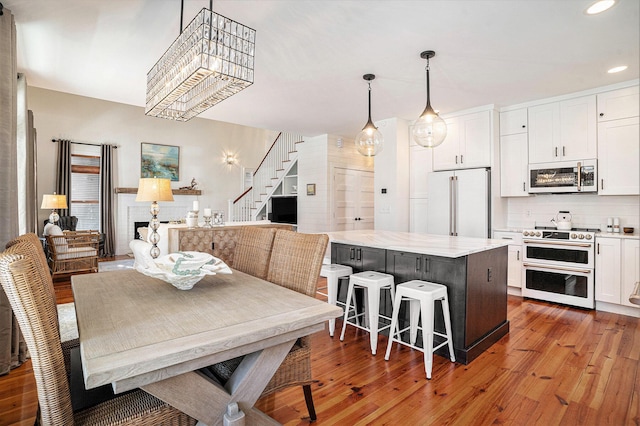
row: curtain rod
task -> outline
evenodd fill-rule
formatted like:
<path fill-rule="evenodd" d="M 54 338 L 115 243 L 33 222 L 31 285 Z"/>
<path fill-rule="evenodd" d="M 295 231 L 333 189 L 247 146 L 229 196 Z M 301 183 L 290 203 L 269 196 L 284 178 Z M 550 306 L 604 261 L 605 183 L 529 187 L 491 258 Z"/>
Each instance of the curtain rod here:
<path fill-rule="evenodd" d="M 70 143 L 75 144 L 85 145 L 92 146 L 101 146 L 104 144 L 95 144 L 91 143 L 81 142 L 70 141 Z M 62 139 L 52 139 L 51 141 L 54 143 L 56 143 L 60 141 L 62 141 Z M 117 145 L 113 145 L 114 149 L 117 149 L 118 147 Z"/>

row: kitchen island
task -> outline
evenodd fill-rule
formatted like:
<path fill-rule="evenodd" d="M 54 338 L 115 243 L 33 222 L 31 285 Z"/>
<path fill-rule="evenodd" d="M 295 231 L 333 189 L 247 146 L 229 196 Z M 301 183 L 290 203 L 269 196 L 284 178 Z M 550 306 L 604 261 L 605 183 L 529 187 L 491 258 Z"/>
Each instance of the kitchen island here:
<path fill-rule="evenodd" d="M 465 364 L 469 363 L 509 331 L 509 323 L 507 319 L 507 241 L 500 240 L 373 230 L 328 232 L 330 240 L 331 263 L 351 266 L 355 272 L 370 270 L 392 274 L 396 284 L 417 279 L 447 285 L 451 318 L 454 350 L 457 361 Z M 392 316 L 392 303 L 387 293 L 381 295 L 381 310 L 385 316 Z M 444 325 L 441 310 L 436 307 L 435 330 L 443 333 Z M 399 314 L 400 328 L 408 324 L 409 316 L 408 308 Z M 447 347 L 439 349 L 437 353 L 447 356 Z"/>

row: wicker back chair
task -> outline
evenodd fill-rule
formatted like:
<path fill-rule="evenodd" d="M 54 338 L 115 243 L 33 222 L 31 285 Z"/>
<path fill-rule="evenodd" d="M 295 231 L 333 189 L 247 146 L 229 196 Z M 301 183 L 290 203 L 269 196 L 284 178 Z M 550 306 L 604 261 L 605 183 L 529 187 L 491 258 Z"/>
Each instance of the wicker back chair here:
<path fill-rule="evenodd" d="M 328 242 L 328 236 L 323 234 L 307 234 L 284 230 L 278 230 L 274 239 L 267 280 L 274 283 L 311 297 L 315 297 L 318 278 Z M 303 386 L 304 395 L 311 421 L 317 420 L 310 386 L 313 381 L 311 374 L 311 352 L 310 337 L 306 336 L 299 339 L 288 354 L 264 390 L 261 396 L 265 396 L 287 387 L 299 385 Z"/>
<path fill-rule="evenodd" d="M 50 254 L 50 267 L 53 275 L 79 272 L 98 272 L 99 243 L 100 233 L 97 231 L 65 231 L 67 232 L 50 234 L 46 236 L 48 249 Z"/>
<path fill-rule="evenodd" d="M 275 228 L 267 228 L 252 226 L 246 226 L 242 228 L 239 239 L 236 245 L 233 262 L 233 268 L 238 270 L 263 279 L 267 278 L 272 248 L 276 230 Z"/>
<path fill-rule="evenodd" d="M 278 228 L 273 241 L 266 280 L 309 296 L 315 297 L 317 282 L 328 241 L 328 236 L 323 234 L 304 234 Z M 311 355 L 310 338 L 306 336 L 297 340 L 272 378 L 261 395 L 263 397 L 290 386 L 302 386 L 311 422 L 317 420 L 310 386 L 313 381 L 311 375 Z M 211 373 L 224 384 L 228 380 L 243 358 L 239 357 L 206 367 L 207 374 Z"/>
<path fill-rule="evenodd" d="M 31 249 L 26 242 L 17 242 L 0 255 L 0 283 L 6 293 L 23 334 L 32 359 L 32 364 L 37 388 L 39 407 L 36 424 L 45 425 L 117 425 L 129 423 L 148 425 L 168 424 L 175 425 L 193 425 L 196 421 L 158 399 L 142 391 L 135 391 L 74 413 L 72 407 L 70 390 L 58 328 L 56 307 L 50 296 L 47 284 L 42 281 L 42 262 L 27 254 Z"/>

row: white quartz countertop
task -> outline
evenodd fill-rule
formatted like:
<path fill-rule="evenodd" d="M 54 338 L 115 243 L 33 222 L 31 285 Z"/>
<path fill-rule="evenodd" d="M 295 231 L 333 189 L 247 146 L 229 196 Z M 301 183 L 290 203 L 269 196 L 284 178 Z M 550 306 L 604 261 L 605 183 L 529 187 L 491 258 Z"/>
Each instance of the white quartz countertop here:
<path fill-rule="evenodd" d="M 508 245 L 509 240 L 446 236 L 438 235 L 391 231 L 371 230 L 356 230 L 348 231 L 327 232 L 331 243 L 339 243 L 415 253 L 455 258 Z"/>

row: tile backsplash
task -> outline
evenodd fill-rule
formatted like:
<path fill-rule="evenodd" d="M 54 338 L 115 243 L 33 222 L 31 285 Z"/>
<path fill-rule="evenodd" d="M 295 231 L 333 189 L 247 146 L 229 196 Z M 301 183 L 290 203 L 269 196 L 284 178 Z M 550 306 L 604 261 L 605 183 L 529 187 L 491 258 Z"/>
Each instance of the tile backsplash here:
<path fill-rule="evenodd" d="M 542 194 L 528 197 L 508 199 L 508 207 L 507 224 L 509 228 L 515 228 L 519 229 L 532 227 L 536 225 L 552 226 L 550 220 L 555 217 L 560 210 L 567 210 L 571 212 L 574 226 L 597 226 L 602 230 L 606 230 L 607 217 L 618 217 L 620 221 L 620 227 L 630 226 L 638 230 L 640 223 L 640 196 L 601 196 L 589 194 Z"/>

